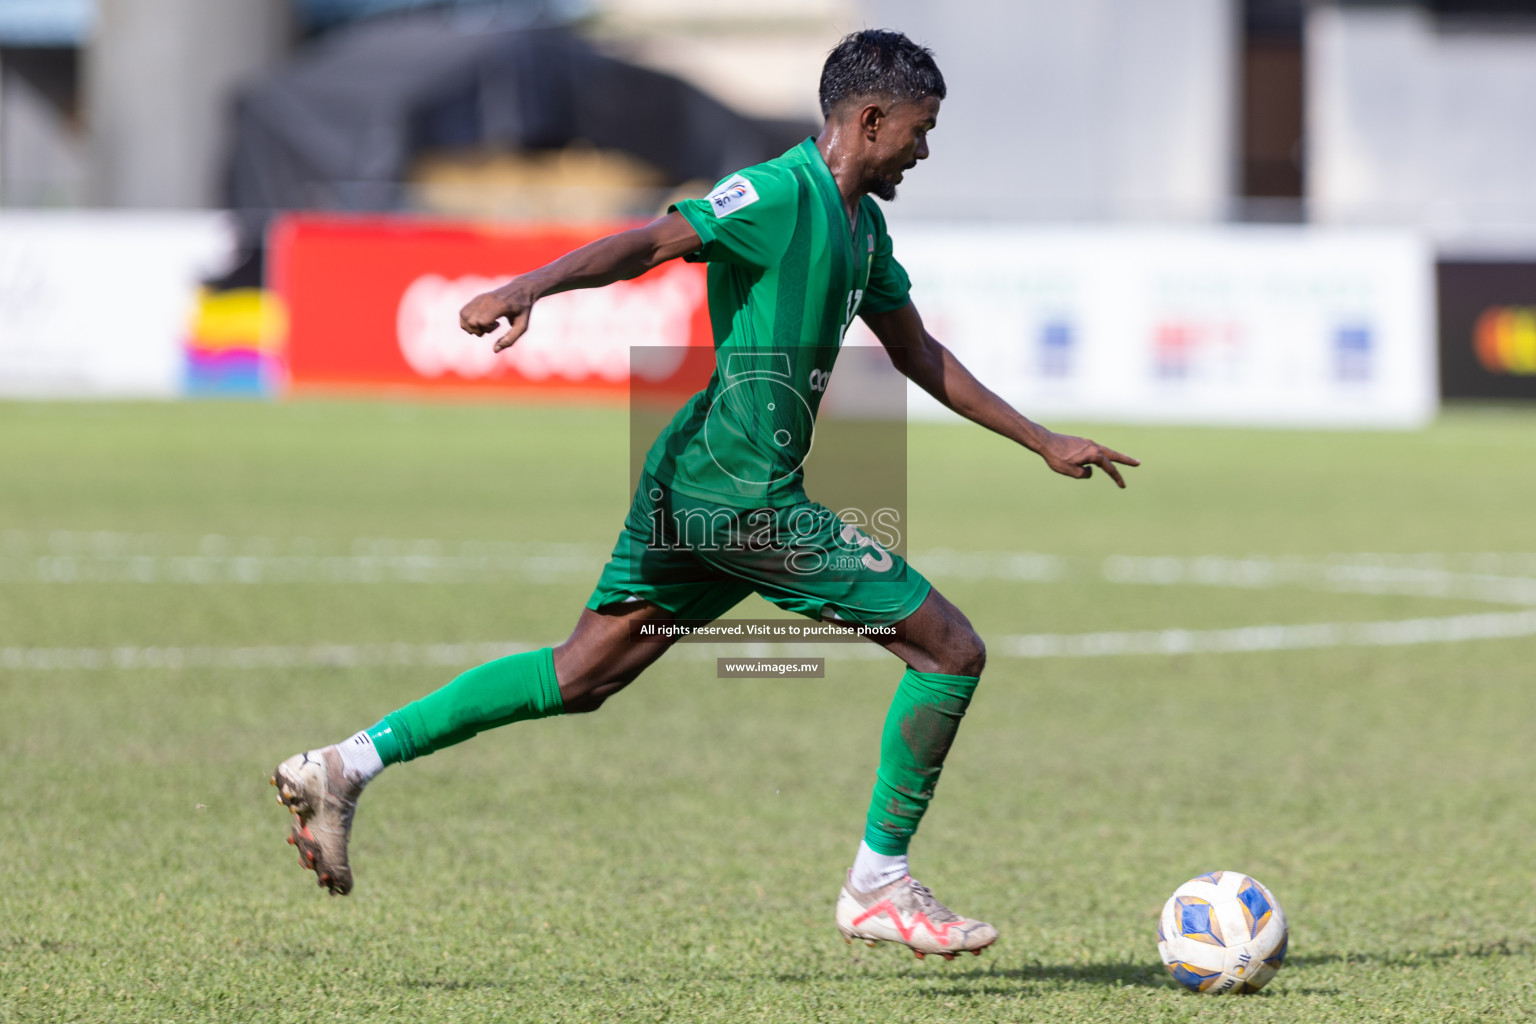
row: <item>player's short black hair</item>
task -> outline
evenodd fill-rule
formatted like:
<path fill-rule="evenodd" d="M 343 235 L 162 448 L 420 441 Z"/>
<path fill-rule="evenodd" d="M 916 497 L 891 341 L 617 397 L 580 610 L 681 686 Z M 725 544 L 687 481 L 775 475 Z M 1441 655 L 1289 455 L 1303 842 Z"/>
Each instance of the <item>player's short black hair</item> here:
<path fill-rule="evenodd" d="M 945 98 L 946 87 L 931 50 L 916 44 L 900 32 L 870 29 L 848 34 L 828 55 L 820 81 L 820 105 L 823 115 L 827 116 L 846 100 L 868 98 L 918 101 L 930 96 Z"/>

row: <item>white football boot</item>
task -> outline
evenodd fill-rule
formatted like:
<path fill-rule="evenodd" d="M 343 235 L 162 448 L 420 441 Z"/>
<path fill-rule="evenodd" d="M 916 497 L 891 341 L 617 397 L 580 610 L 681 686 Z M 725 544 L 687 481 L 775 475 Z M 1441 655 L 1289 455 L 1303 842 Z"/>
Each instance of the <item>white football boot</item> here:
<path fill-rule="evenodd" d="M 894 942 L 909 947 L 920 960 L 929 954 L 939 954 L 949 961 L 962 951 L 978 955 L 998 938 L 993 925 L 957 915 L 937 900 L 929 889 L 908 876 L 882 888 L 868 892 L 855 891 L 850 880 L 845 880 L 836 905 L 836 925 L 847 943 L 859 938 L 872 946 L 881 941 Z"/>
<path fill-rule="evenodd" d="M 270 781 L 279 791 L 277 800 L 292 812 L 288 843 L 298 848 L 301 866 L 315 872 L 320 886 L 328 888 L 332 895 L 347 895 L 354 882 L 348 860 L 347 847 L 358 796 L 363 788 L 347 780 L 340 755 L 333 746 L 295 755 L 277 766 Z"/>

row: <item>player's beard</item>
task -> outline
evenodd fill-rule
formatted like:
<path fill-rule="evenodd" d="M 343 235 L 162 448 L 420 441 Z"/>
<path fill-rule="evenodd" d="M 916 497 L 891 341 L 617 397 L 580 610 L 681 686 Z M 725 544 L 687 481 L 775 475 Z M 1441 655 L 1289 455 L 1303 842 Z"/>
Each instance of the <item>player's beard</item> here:
<path fill-rule="evenodd" d="M 889 178 L 881 176 L 875 180 L 870 190 L 870 194 L 887 203 L 895 201 L 897 195 L 897 184 Z"/>

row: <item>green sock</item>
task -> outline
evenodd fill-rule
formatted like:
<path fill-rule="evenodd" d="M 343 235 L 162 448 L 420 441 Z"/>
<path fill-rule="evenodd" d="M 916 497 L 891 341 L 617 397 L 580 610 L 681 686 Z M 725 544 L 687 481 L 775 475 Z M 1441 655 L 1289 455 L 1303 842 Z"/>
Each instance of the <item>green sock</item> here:
<path fill-rule="evenodd" d="M 552 647 L 497 659 L 464 672 L 442 688 L 391 713 L 367 731 L 385 765 L 407 761 L 461 742 L 480 732 L 513 722 L 548 717 L 563 713 L 564 707 L 555 673 Z"/>
<path fill-rule="evenodd" d="M 890 856 L 903 855 L 931 799 L 945 759 L 980 678 L 976 677 L 917 672 L 909 668 L 899 683 L 884 726 L 879 769 L 867 817 L 865 841 L 876 852 Z"/>

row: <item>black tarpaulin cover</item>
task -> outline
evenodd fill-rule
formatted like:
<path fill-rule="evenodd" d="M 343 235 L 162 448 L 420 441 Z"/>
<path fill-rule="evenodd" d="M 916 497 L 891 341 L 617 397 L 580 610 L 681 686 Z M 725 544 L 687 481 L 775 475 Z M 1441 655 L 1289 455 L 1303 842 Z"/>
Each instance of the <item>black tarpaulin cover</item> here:
<path fill-rule="evenodd" d="M 626 151 L 660 169 L 674 180 L 717 179 L 736 169 L 776 156 L 814 130 L 811 124 L 747 118 L 681 80 L 606 56 L 564 28 L 487 28 L 435 13 L 372 19 L 322 38 L 291 64 L 248 85 L 237 94 L 228 202 L 254 227 L 280 209 L 388 209 L 398 202 L 400 185 L 412 155 L 422 150 L 482 146 L 528 149 L 555 148 L 581 139 L 599 148 Z"/>

